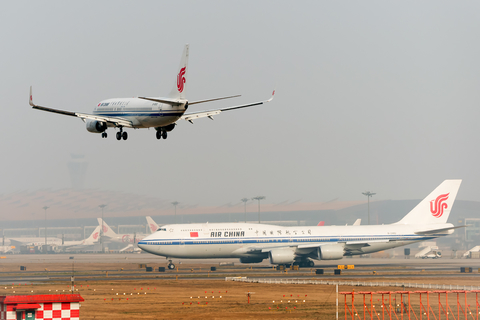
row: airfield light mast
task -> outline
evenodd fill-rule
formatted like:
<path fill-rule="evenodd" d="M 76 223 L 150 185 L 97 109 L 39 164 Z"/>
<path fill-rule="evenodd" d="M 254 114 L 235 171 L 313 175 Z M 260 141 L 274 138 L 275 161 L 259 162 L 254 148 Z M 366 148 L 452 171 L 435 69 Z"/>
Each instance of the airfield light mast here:
<path fill-rule="evenodd" d="M 244 204 L 245 221 L 245 223 L 247 222 L 246 207 L 246 203 L 250 200 L 247 198 L 242 198 L 241 200 Z"/>
<path fill-rule="evenodd" d="M 371 197 L 377 193 L 373 193 L 369 191 L 361 193 L 366 196 L 367 196 L 368 202 L 368 225 L 370 225 L 370 220 L 369 205 L 369 201 L 370 197 Z"/>
<path fill-rule="evenodd" d="M 267 197 L 263 196 L 258 196 L 251 199 L 253 200 L 257 200 L 258 202 L 258 221 L 260 224 L 260 201 L 265 199 Z"/>
<path fill-rule="evenodd" d="M 179 203 L 180 202 L 175 201 L 171 203 L 174 207 L 175 219 L 175 223 L 177 223 L 177 221 L 176 208 Z"/>
<path fill-rule="evenodd" d="M 102 218 L 101 216 L 102 222 L 100 236 L 100 240 L 102 247 L 102 252 L 104 252 L 104 244 L 103 240 L 104 230 L 104 220 L 103 222 L 104 216 L 104 208 L 108 205 L 104 204 L 99 205 L 99 206 L 102 210 Z"/>
<path fill-rule="evenodd" d="M 47 209 L 50 207 L 46 206 L 45 206 L 41 209 L 44 209 L 45 213 L 45 246 L 44 253 L 47 253 Z"/>

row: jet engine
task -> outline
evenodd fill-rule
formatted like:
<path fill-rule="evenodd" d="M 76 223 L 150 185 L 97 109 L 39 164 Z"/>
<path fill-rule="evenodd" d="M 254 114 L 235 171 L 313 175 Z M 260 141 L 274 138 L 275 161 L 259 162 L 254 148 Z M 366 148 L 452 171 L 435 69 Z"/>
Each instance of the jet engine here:
<path fill-rule="evenodd" d="M 263 261 L 265 259 L 261 257 L 241 257 L 240 260 L 241 263 L 259 263 Z"/>
<path fill-rule="evenodd" d="M 333 244 L 331 245 L 323 245 L 318 248 L 318 260 L 338 260 L 343 258 L 344 254 L 344 246 L 339 244 Z"/>
<path fill-rule="evenodd" d="M 86 127 L 87 131 L 94 133 L 100 133 L 104 132 L 107 128 L 107 124 L 105 122 L 101 122 L 96 120 L 91 120 L 87 119 L 86 122 Z"/>
<path fill-rule="evenodd" d="M 295 259 L 295 253 L 294 249 L 291 249 L 285 248 L 283 249 L 274 249 L 269 252 L 270 263 L 273 264 L 293 264 L 293 263 Z"/>

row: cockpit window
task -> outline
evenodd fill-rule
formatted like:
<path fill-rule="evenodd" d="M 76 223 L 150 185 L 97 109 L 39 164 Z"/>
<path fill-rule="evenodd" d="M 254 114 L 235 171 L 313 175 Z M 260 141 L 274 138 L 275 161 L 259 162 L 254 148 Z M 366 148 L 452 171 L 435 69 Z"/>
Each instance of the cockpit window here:
<path fill-rule="evenodd" d="M 158 228 L 157 231 L 166 231 L 166 228 Z"/>

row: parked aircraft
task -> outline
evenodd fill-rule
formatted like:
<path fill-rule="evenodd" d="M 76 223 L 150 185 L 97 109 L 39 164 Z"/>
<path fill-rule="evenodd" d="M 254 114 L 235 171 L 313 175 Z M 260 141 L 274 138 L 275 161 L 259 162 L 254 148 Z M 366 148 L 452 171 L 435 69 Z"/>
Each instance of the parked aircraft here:
<path fill-rule="evenodd" d="M 241 263 L 258 263 L 268 258 L 271 264 L 286 265 L 296 264 L 311 267 L 315 264 L 311 259 L 320 260 L 338 260 L 346 256 L 366 254 L 393 248 L 452 234 L 457 227 L 447 221 L 462 180 L 445 180 L 412 210 L 398 222 L 386 225 L 367 225 L 286 227 L 262 224 L 236 223 L 176 224 L 162 226 L 154 233 L 146 237 L 137 244 L 140 248 L 150 253 L 166 257 L 169 261 L 169 268 L 174 269 L 172 258 L 240 258 Z"/>
<path fill-rule="evenodd" d="M 197 119 L 207 117 L 213 120 L 213 116 L 217 115 L 224 111 L 234 110 L 249 107 L 261 105 L 272 100 L 274 92 L 269 100 L 223 108 L 205 111 L 186 113 L 188 107 L 196 104 L 238 97 L 239 95 L 195 101 L 188 101 L 186 97 L 189 45 L 187 44 L 183 52 L 174 87 L 169 96 L 165 98 L 155 97 L 116 98 L 100 101 L 94 109 L 92 114 L 67 111 L 40 106 L 33 103 L 32 90 L 30 86 L 30 95 L 29 104 L 35 109 L 80 118 L 85 122 L 87 131 L 94 133 L 101 133 L 103 138 L 107 137 L 106 130 L 110 127 L 118 129 L 116 136 L 117 140 L 127 140 L 128 135 L 124 128 L 155 128 L 157 139 L 167 139 L 167 133 L 174 129 L 178 120 L 182 119 L 191 122 Z"/>
<path fill-rule="evenodd" d="M 92 246 L 99 241 L 100 226 L 97 226 L 94 230 L 89 237 L 83 240 L 73 241 L 63 241 L 63 243 L 58 247 L 68 250 L 79 250 Z"/>
<path fill-rule="evenodd" d="M 45 245 L 45 237 L 26 237 L 24 238 L 21 237 L 17 238 L 12 238 L 6 239 L 6 243 L 8 239 L 12 245 L 19 246 L 40 246 Z M 62 239 L 54 237 L 47 237 L 47 244 L 53 246 L 58 246 L 62 244 Z"/>
<path fill-rule="evenodd" d="M 113 231 L 106 223 L 104 220 L 102 224 L 102 220 L 101 218 L 97 218 L 100 227 L 101 226 L 103 225 L 103 237 L 108 241 L 115 242 L 119 243 L 134 244 L 138 243 L 138 241 L 145 237 L 145 234 L 137 233 L 139 234 L 118 234 Z"/>
<path fill-rule="evenodd" d="M 149 229 L 151 233 L 153 233 L 157 231 L 159 227 L 157 223 L 149 216 L 146 217 L 146 218 Z"/>

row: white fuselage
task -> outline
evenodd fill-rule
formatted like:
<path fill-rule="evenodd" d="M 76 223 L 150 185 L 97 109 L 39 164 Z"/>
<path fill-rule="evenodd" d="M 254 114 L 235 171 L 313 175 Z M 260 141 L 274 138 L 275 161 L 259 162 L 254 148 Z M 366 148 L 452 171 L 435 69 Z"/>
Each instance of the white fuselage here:
<path fill-rule="evenodd" d="M 139 247 L 150 253 L 171 258 L 236 258 L 261 256 L 266 254 L 254 250 L 257 246 L 261 252 L 264 248 L 287 247 L 295 247 L 298 253 L 302 251 L 302 246 L 311 249 L 312 247 L 338 243 L 344 243 L 354 248 L 356 242 L 361 243 L 368 242 L 368 246 L 359 246 L 357 250 L 353 250 L 348 254 L 358 254 L 371 253 L 437 237 L 441 235 L 421 235 L 413 233 L 423 226 L 413 225 L 400 225 L 396 224 L 386 225 L 356 226 L 331 226 L 289 227 L 261 224 L 233 223 L 213 223 L 211 224 L 196 224 L 168 225 L 160 227 L 158 231 L 146 237 L 138 243 Z M 443 224 L 448 227 L 452 224 Z"/>
<path fill-rule="evenodd" d="M 92 114 L 107 117 L 119 117 L 131 121 L 134 128 L 162 127 L 176 122 L 186 111 L 185 104 L 175 106 L 138 98 L 115 98 L 101 101 L 94 110 Z"/>

